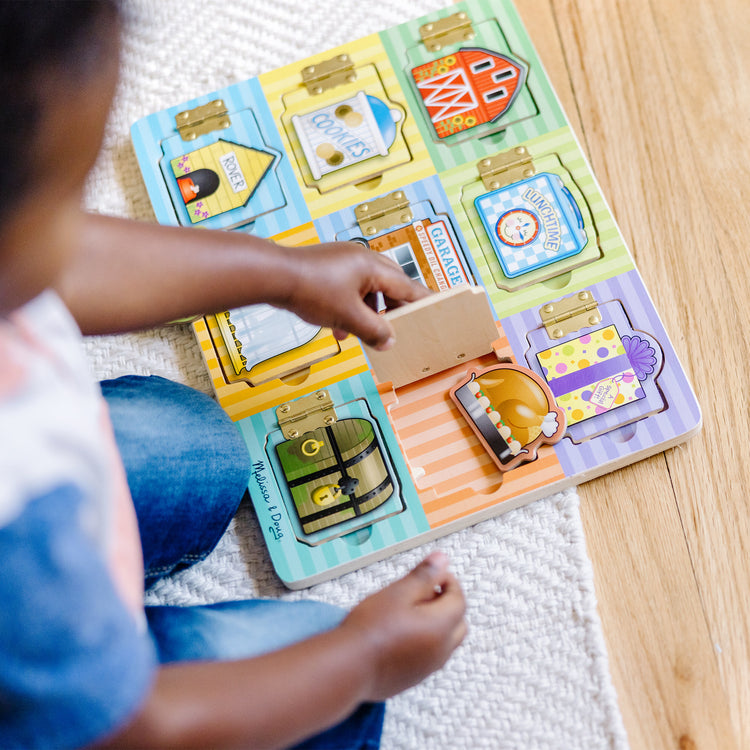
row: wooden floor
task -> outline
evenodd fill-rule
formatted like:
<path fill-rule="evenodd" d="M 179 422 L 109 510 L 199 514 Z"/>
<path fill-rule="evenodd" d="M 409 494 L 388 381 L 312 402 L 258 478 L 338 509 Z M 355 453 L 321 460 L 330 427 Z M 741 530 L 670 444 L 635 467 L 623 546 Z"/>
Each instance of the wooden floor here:
<path fill-rule="evenodd" d="M 750 474 L 748 424 L 750 292 L 750 1 L 730 0 L 517 0 L 517 5 L 618 222 L 697 393 L 703 412 L 703 432 L 685 445 L 580 487 L 581 509 L 615 686 L 632 749 L 746 750 L 750 748 Z"/>

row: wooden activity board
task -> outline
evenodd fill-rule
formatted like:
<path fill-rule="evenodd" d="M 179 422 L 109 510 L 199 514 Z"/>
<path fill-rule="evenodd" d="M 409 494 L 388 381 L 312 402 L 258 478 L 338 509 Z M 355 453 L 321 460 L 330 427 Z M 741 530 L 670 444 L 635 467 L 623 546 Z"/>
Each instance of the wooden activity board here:
<path fill-rule="evenodd" d="M 276 572 L 293 589 L 330 578 L 674 446 L 700 429 L 700 409 L 653 304 L 511 1 L 470 0 L 150 115 L 132 125 L 134 147 L 159 223 L 251 233 L 296 247 L 332 240 L 355 240 L 389 256 L 436 294 L 387 313 L 397 333 L 397 345 L 386 353 L 369 350 L 352 337 L 340 342 L 329 332 L 264 304 L 207 315 L 193 323 L 218 399 L 245 438 L 252 475 L 249 490 Z"/>

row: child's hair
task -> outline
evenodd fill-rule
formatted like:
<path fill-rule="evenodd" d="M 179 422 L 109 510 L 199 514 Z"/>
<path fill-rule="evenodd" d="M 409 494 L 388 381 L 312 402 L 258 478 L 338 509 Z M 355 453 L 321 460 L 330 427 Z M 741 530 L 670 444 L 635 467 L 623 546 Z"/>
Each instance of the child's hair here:
<path fill-rule="evenodd" d="M 114 37 L 106 31 L 116 26 L 118 15 L 117 0 L 0 0 L 0 222 L 8 214 L 9 210 L 23 195 L 32 179 L 34 170 L 33 148 L 44 103 L 40 83 L 43 75 L 53 73 L 68 77 L 78 85 L 85 86 L 88 76 L 98 68 Z M 108 52 L 115 56 L 118 50 L 113 46 Z"/>

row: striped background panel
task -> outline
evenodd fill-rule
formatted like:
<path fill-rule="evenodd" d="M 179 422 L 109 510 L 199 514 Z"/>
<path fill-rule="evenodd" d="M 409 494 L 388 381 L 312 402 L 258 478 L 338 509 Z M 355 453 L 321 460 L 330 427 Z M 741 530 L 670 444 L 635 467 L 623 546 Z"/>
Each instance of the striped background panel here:
<path fill-rule="evenodd" d="M 548 131 L 558 129 L 566 123 L 558 100 L 551 87 L 534 48 L 512 3 L 507 0 L 468 0 L 385 31 L 380 34 L 416 120 L 437 171 L 441 172 L 467 162 L 474 162 L 490 153 L 514 146 Z M 437 59 L 463 46 L 475 46 L 509 54 L 524 61 L 529 68 L 524 90 L 496 125 L 475 128 L 475 136 L 458 143 L 441 143 L 437 137 L 414 85 L 411 70 L 422 63 Z M 464 10 L 472 20 L 476 37 L 469 42 L 447 46 L 439 52 L 428 52 L 420 40 L 419 27 L 425 23 L 453 14 Z"/>
<path fill-rule="evenodd" d="M 619 299 L 633 328 L 651 334 L 663 348 L 664 364 L 656 382 L 665 398 L 666 406 L 664 411 L 619 430 L 575 444 L 566 438 L 554 447 L 567 476 L 574 476 L 596 469 L 597 474 L 607 471 L 607 465 L 627 459 L 631 462 L 664 448 L 663 444 L 673 441 L 695 429 L 700 423 L 700 410 L 696 398 L 679 362 L 677 356 L 638 272 L 633 270 L 587 287 L 600 303 Z M 537 307 L 504 319 L 502 323 L 515 357 L 523 363 L 530 351 L 526 333 L 541 326 Z"/>
<path fill-rule="evenodd" d="M 429 531 L 428 523 L 394 436 L 385 410 L 379 398 L 372 376 L 368 372 L 328 385 L 327 389 L 334 403 L 338 416 L 347 417 L 346 404 L 357 399 L 366 399 L 370 412 L 379 425 L 389 457 L 395 469 L 404 510 L 369 527 L 362 533 L 334 539 L 317 546 L 310 546 L 295 537 L 285 511 L 279 516 L 278 511 L 283 502 L 277 479 L 270 470 L 265 451 L 266 436 L 278 428 L 275 410 L 268 410 L 251 416 L 237 423 L 249 449 L 254 472 L 249 488 L 259 522 L 275 568 L 280 577 L 287 583 L 301 582 L 308 578 L 366 556 L 382 556 L 384 550 L 400 545 L 409 545 L 410 540 Z"/>
<path fill-rule="evenodd" d="M 369 67 L 374 63 L 380 88 L 385 90 L 389 100 L 408 110 L 401 86 L 377 34 L 373 34 L 356 41 L 261 75 L 259 79 L 274 118 L 278 125 L 284 148 L 289 155 L 311 215 L 316 218 L 370 198 L 373 192 L 387 192 L 398 189 L 403 185 L 435 173 L 426 147 L 420 135 L 414 118 L 408 112 L 402 124 L 402 132 L 410 157 L 408 161 L 385 171 L 379 181 L 368 189 L 350 184 L 330 192 L 322 193 L 315 187 L 307 187 L 293 154 L 302 152 L 290 138 L 290 134 L 281 126 L 282 118 L 287 119 L 287 104 L 291 95 L 299 112 L 306 111 L 299 108 L 298 100 L 301 83 L 301 71 L 304 67 L 324 61 L 340 54 L 348 54 L 355 67 Z M 350 89 L 346 86 L 335 89 L 329 94 L 321 96 L 321 103 L 341 98 L 337 92 Z M 316 107 L 316 97 L 310 96 L 307 111 Z"/>
<path fill-rule="evenodd" d="M 212 382 L 216 391 L 218 401 L 232 419 L 236 421 L 256 412 L 276 406 L 281 403 L 307 394 L 324 387 L 328 387 L 334 382 L 368 371 L 367 363 L 358 340 L 351 335 L 342 341 L 339 354 L 314 364 L 303 374 L 282 380 L 276 379 L 254 386 L 244 382 L 232 382 L 226 375 L 232 372 L 230 360 L 214 316 L 206 316 L 192 324 L 206 360 Z"/>
<path fill-rule="evenodd" d="M 177 225 L 178 221 L 159 164 L 163 157 L 161 141 L 176 134 L 174 117 L 181 111 L 203 105 L 218 98 L 223 99 L 230 114 L 250 109 L 260 129 L 264 144 L 279 153 L 284 153 L 282 141 L 257 79 L 253 78 L 213 92 L 150 115 L 136 122 L 131 129 L 132 140 L 158 223 Z M 274 169 L 287 205 L 273 211 L 274 205 L 256 206 L 258 212 L 271 211 L 240 231 L 250 231 L 258 236 L 269 237 L 309 221 L 310 215 L 288 160 L 282 157 Z M 246 145 L 263 146 L 252 142 L 239 117 L 232 119 L 232 132 L 238 141 Z M 199 137 L 196 141 L 185 143 L 185 153 L 221 138 L 221 132 Z"/>
<path fill-rule="evenodd" d="M 397 389 L 392 399 L 387 402 L 389 415 L 413 477 L 429 522 L 432 528 L 460 519 L 564 478 L 564 473 L 551 447 L 543 447 L 535 461 L 503 474 L 497 468 L 449 396 L 449 391 L 473 369 L 482 369 L 498 363 L 498 357 L 509 357 L 512 353 L 509 344 L 500 331 L 500 338 L 496 345 L 497 355 L 493 353 Z"/>
<path fill-rule="evenodd" d="M 479 244 L 482 230 L 478 217 L 474 216 L 473 197 L 486 192 L 481 184 L 475 162 L 439 175 L 450 201 L 454 207 L 459 225 L 498 316 L 503 317 L 527 308 L 543 304 L 551 297 L 557 297 L 585 287 L 605 278 L 634 268 L 633 261 L 626 247 L 616 224 L 585 158 L 571 130 L 564 128 L 524 144 L 534 160 L 544 164 L 555 162 L 561 165 L 586 202 L 582 214 L 593 219 L 593 227 L 588 229 L 596 238 L 601 254 L 597 260 L 543 283 L 519 289 L 512 293 L 498 287 L 488 262 L 488 256 L 492 262 L 492 251 L 483 251 Z M 478 224 L 479 236 L 473 228 Z"/>

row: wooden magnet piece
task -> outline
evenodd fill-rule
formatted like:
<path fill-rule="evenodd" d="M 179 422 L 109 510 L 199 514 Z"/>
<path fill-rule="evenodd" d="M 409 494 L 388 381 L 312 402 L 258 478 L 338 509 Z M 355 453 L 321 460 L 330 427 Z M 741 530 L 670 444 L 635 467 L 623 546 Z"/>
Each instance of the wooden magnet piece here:
<path fill-rule="evenodd" d="M 394 481 L 385 462 L 380 444 L 372 424 L 369 420 L 360 418 L 345 418 L 303 433 L 277 445 L 276 450 L 298 517 L 307 535 L 364 515 L 383 505 L 394 493 Z"/>
<path fill-rule="evenodd" d="M 320 107 L 304 114 L 292 116 L 291 120 L 313 177 L 316 181 L 325 175 L 377 156 L 387 156 L 398 132 L 398 123 L 404 118 L 401 110 L 389 107 L 387 103 L 360 90 L 353 96 Z"/>
<path fill-rule="evenodd" d="M 472 371 L 468 378 L 450 390 L 450 395 L 483 446 L 499 469 L 504 472 L 536 459 L 538 448 L 544 444 L 554 444 L 564 436 L 566 425 L 564 412 L 557 406 L 548 385 L 531 370 L 514 364 L 500 364 L 490 368 Z"/>
<path fill-rule="evenodd" d="M 445 138 L 454 134 L 498 119 L 509 109 L 523 86 L 527 71 L 523 64 L 503 54 L 480 48 L 467 47 L 428 63 L 412 68 L 412 75 L 431 121 L 439 138 Z"/>
<path fill-rule="evenodd" d="M 170 162 L 170 166 L 192 224 L 197 223 L 247 204 L 277 157 L 267 151 L 220 139 L 211 144 L 174 158 Z"/>
<path fill-rule="evenodd" d="M 506 277 L 514 278 L 579 254 L 588 242 L 580 210 L 559 176 L 555 174 L 543 172 L 477 197 L 474 203 L 490 242 Z"/>

